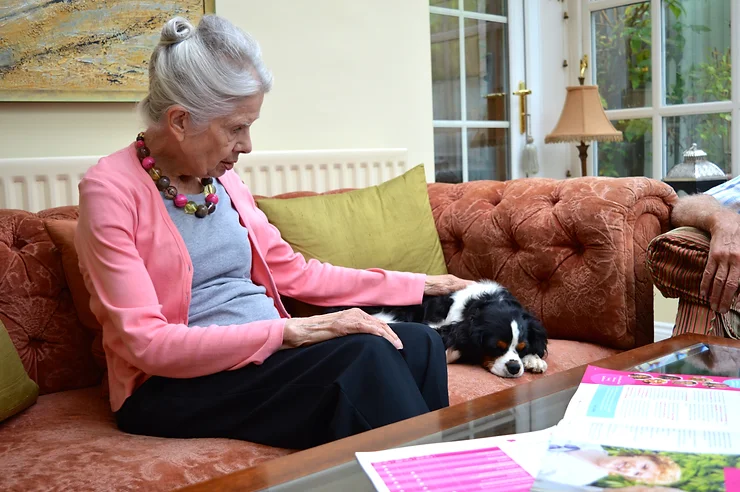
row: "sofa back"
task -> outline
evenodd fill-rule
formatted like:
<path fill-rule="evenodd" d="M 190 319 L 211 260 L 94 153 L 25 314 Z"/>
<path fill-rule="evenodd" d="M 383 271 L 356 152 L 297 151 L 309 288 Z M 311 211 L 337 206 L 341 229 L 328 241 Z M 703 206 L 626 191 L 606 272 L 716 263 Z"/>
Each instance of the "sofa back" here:
<path fill-rule="evenodd" d="M 653 290 L 645 262 L 645 251 L 651 239 L 669 228 L 670 207 L 676 197 L 669 185 L 645 178 L 586 178 L 559 180 L 529 178 L 505 182 L 481 181 L 459 184 L 429 184 L 431 206 L 449 272 L 468 279 L 493 279 L 503 284 L 542 320 L 551 338 L 572 339 L 619 349 L 630 349 L 653 341 Z M 93 335 L 79 322 L 65 277 L 61 258 L 44 226 L 44 220 L 77 218 L 76 206 L 45 210 L 37 214 L 16 210 L 0 210 L 0 262 L 3 266 L 0 296 L 0 315 L 30 376 L 39 384 L 41 394 L 99 384 L 103 372 L 93 357 Z M 294 196 L 315 193 L 290 193 Z"/>
<path fill-rule="evenodd" d="M 91 350 L 93 338 L 80 323 L 66 282 L 60 254 L 55 247 L 44 226 L 44 220 L 77 219 L 77 207 L 63 207 L 35 213 L 18 210 L 0 209 L 0 264 L 2 268 L 0 276 L 0 319 L 4 323 L 28 374 L 39 386 L 41 394 L 96 385 L 101 381 L 102 371 L 94 361 Z"/>

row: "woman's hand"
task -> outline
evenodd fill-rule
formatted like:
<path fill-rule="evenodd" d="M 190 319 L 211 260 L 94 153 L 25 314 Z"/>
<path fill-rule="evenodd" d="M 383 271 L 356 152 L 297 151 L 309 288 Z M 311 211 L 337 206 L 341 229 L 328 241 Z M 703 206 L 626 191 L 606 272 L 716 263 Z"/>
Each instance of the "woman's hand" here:
<path fill-rule="evenodd" d="M 460 290 L 473 283 L 473 281 L 461 279 L 452 275 L 446 274 L 448 275 L 439 275 L 427 276 L 425 284 L 424 294 L 435 296 L 448 294 Z"/>
<path fill-rule="evenodd" d="M 401 341 L 387 324 L 357 308 L 305 318 L 294 318 L 286 320 L 284 328 L 282 349 L 293 348 L 310 345 L 327 340 L 351 334 L 364 333 L 384 337 L 398 349 L 403 349 Z"/>

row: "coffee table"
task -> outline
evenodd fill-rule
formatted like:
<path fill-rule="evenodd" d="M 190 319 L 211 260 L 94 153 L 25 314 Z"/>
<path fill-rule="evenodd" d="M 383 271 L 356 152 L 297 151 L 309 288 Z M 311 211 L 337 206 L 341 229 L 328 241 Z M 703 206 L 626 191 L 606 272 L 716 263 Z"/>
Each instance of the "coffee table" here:
<path fill-rule="evenodd" d="M 559 422 L 584 373 L 585 365 L 447 408 L 331 443 L 269 461 L 241 471 L 185 488 L 189 492 L 212 491 L 311 491 L 332 492 L 336 491 L 367 492 L 375 491 L 370 481 L 357 463 L 354 453 L 358 451 L 374 451 L 401 446 L 442 442 L 534 431 L 551 427 Z M 740 341 L 690 334 L 685 334 L 615 355 L 592 363 L 603 368 L 674 374 L 708 374 L 722 376 L 740 376 Z"/>

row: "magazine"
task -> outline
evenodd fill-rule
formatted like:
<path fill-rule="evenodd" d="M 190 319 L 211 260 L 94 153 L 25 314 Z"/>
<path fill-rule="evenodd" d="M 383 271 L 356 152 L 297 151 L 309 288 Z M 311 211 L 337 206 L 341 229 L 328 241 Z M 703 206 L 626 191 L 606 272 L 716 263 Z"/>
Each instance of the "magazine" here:
<path fill-rule="evenodd" d="M 555 429 L 532 490 L 583 490 L 594 491 L 617 489 L 627 492 L 644 491 L 740 491 L 740 379 L 708 376 L 672 375 L 615 371 L 589 366 L 561 421 Z"/>
<path fill-rule="evenodd" d="M 670 375 L 658 373 L 616 371 L 589 366 L 561 421 L 553 428 L 530 433 L 406 447 L 368 453 L 356 453 L 358 461 L 378 492 L 459 492 L 487 490 L 496 491 L 600 491 L 619 489 L 623 492 L 740 492 L 740 378 L 699 375 Z"/>

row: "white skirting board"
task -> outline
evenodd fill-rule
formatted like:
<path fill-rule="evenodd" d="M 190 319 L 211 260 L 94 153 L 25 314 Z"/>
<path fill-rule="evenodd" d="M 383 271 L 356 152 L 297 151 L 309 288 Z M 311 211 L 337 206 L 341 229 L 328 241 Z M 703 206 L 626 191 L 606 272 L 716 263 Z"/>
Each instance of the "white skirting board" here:
<path fill-rule="evenodd" d="M 402 174 L 408 170 L 407 149 L 399 148 L 361 149 L 277 151 L 258 151 L 241 157 L 234 168 L 255 195 L 271 196 L 294 191 L 309 191 L 322 192 L 340 188 L 361 188 L 376 185 Z M 0 159 L 0 209 L 19 209 L 35 212 L 48 208 L 78 204 L 78 184 L 85 172 L 98 161 L 98 156 L 67 156 L 63 157 L 18 158 Z"/>
<path fill-rule="evenodd" d="M 671 337 L 673 332 L 674 324 L 665 322 L 660 322 L 654 321 L 654 341 L 657 342 Z"/>

